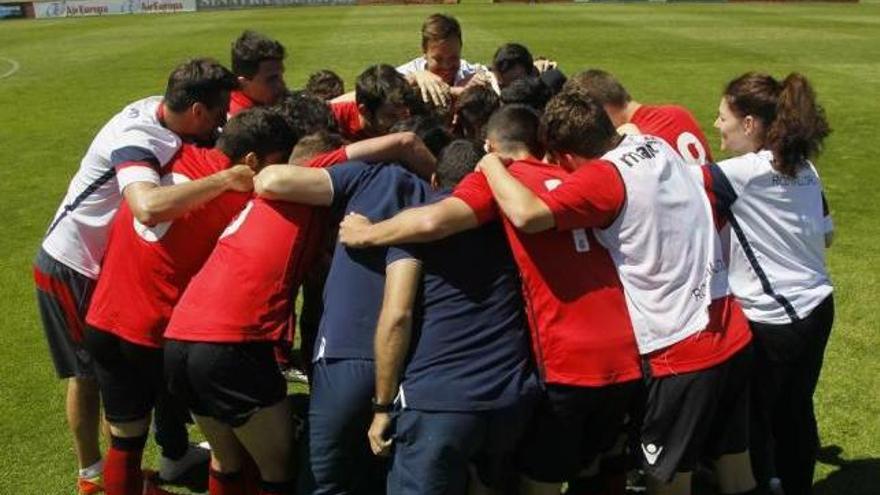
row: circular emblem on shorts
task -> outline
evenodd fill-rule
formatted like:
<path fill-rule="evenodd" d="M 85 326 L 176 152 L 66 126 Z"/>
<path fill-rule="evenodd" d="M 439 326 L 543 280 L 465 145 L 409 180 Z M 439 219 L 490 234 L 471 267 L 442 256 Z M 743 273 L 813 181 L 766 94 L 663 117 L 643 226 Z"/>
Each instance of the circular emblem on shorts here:
<path fill-rule="evenodd" d="M 651 454 L 653 454 L 657 452 L 657 446 L 652 443 L 650 444 L 649 444 L 645 447 L 647 452 Z"/>

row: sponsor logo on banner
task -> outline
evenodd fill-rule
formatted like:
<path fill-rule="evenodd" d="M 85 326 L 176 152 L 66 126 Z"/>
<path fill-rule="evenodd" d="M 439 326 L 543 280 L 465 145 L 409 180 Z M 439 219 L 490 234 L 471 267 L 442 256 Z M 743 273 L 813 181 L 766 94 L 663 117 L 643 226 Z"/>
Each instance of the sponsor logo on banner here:
<path fill-rule="evenodd" d="M 196 10 L 196 0 L 64 0 L 55 2 L 35 3 L 35 17 L 40 18 L 74 17 L 131 14 L 168 13 Z"/>
<path fill-rule="evenodd" d="M 336 5 L 353 5 L 357 2 L 354 0 L 197 0 L 197 4 L 198 10 L 221 10 L 272 7 L 297 6 Z"/>
<path fill-rule="evenodd" d="M 0 19 L 8 19 L 21 18 L 26 17 L 26 13 L 24 4 L 0 4 Z"/>

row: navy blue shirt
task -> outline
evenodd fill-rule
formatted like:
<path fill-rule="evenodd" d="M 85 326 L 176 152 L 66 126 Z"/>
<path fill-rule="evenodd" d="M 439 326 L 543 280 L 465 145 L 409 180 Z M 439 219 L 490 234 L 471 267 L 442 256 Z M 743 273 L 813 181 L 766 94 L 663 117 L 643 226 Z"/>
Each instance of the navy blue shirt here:
<path fill-rule="evenodd" d="M 381 247 L 365 249 L 350 249 L 337 243 L 324 290 L 324 309 L 316 342 L 314 359 L 374 359 L 374 342 L 375 328 L 383 297 L 386 265 L 396 260 L 413 257 L 408 251 L 395 247 Z M 430 185 L 414 174 L 397 165 L 372 165 L 362 162 L 351 162 L 326 169 L 330 176 L 334 194 L 333 209 L 339 212 L 357 212 L 375 222 L 391 217 L 406 207 L 421 204 L 432 194 Z"/>
<path fill-rule="evenodd" d="M 458 234 L 437 242 L 418 246 L 417 255 L 422 262 L 423 278 L 421 293 L 415 304 L 411 353 L 402 378 L 400 400 L 403 407 L 422 410 L 451 411 L 472 411 L 506 407 L 535 392 L 537 384 L 533 370 L 519 276 L 500 223 L 493 222 L 476 229 Z"/>

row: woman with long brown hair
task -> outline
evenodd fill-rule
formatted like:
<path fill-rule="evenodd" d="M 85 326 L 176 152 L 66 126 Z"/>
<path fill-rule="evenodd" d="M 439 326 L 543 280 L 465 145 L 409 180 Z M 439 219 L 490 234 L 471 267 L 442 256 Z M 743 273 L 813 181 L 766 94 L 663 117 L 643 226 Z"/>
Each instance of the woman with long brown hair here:
<path fill-rule="evenodd" d="M 753 389 L 751 450 L 757 483 L 791 495 L 810 494 L 819 439 L 812 401 L 834 315 L 833 288 L 826 269 L 825 249 L 830 243 L 832 229 L 821 181 L 811 160 L 819 153 L 830 129 L 810 83 L 802 74 L 793 73 L 780 81 L 767 74 L 747 73 L 726 84 L 715 126 L 720 131 L 721 149 L 737 156 L 707 167 L 716 203 L 731 227 L 729 273 L 730 285 L 751 323 L 756 356 Z"/>

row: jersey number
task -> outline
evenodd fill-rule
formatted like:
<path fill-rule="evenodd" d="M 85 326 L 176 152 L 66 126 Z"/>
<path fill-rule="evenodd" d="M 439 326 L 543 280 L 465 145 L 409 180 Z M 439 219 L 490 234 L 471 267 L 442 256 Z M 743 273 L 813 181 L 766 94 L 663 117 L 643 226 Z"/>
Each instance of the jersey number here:
<path fill-rule="evenodd" d="M 683 132 L 678 136 L 676 146 L 679 153 L 688 165 L 701 165 L 705 164 L 707 155 L 706 151 L 702 144 L 696 136 L 689 132 Z"/>
<path fill-rule="evenodd" d="M 575 229 L 571 231 L 576 251 L 580 253 L 587 252 L 590 250 L 590 246 L 587 234 L 585 229 L 581 228 L 579 229 Z M 552 191 L 560 185 L 562 181 L 558 179 L 549 179 L 545 180 L 544 184 L 548 191 Z"/>

